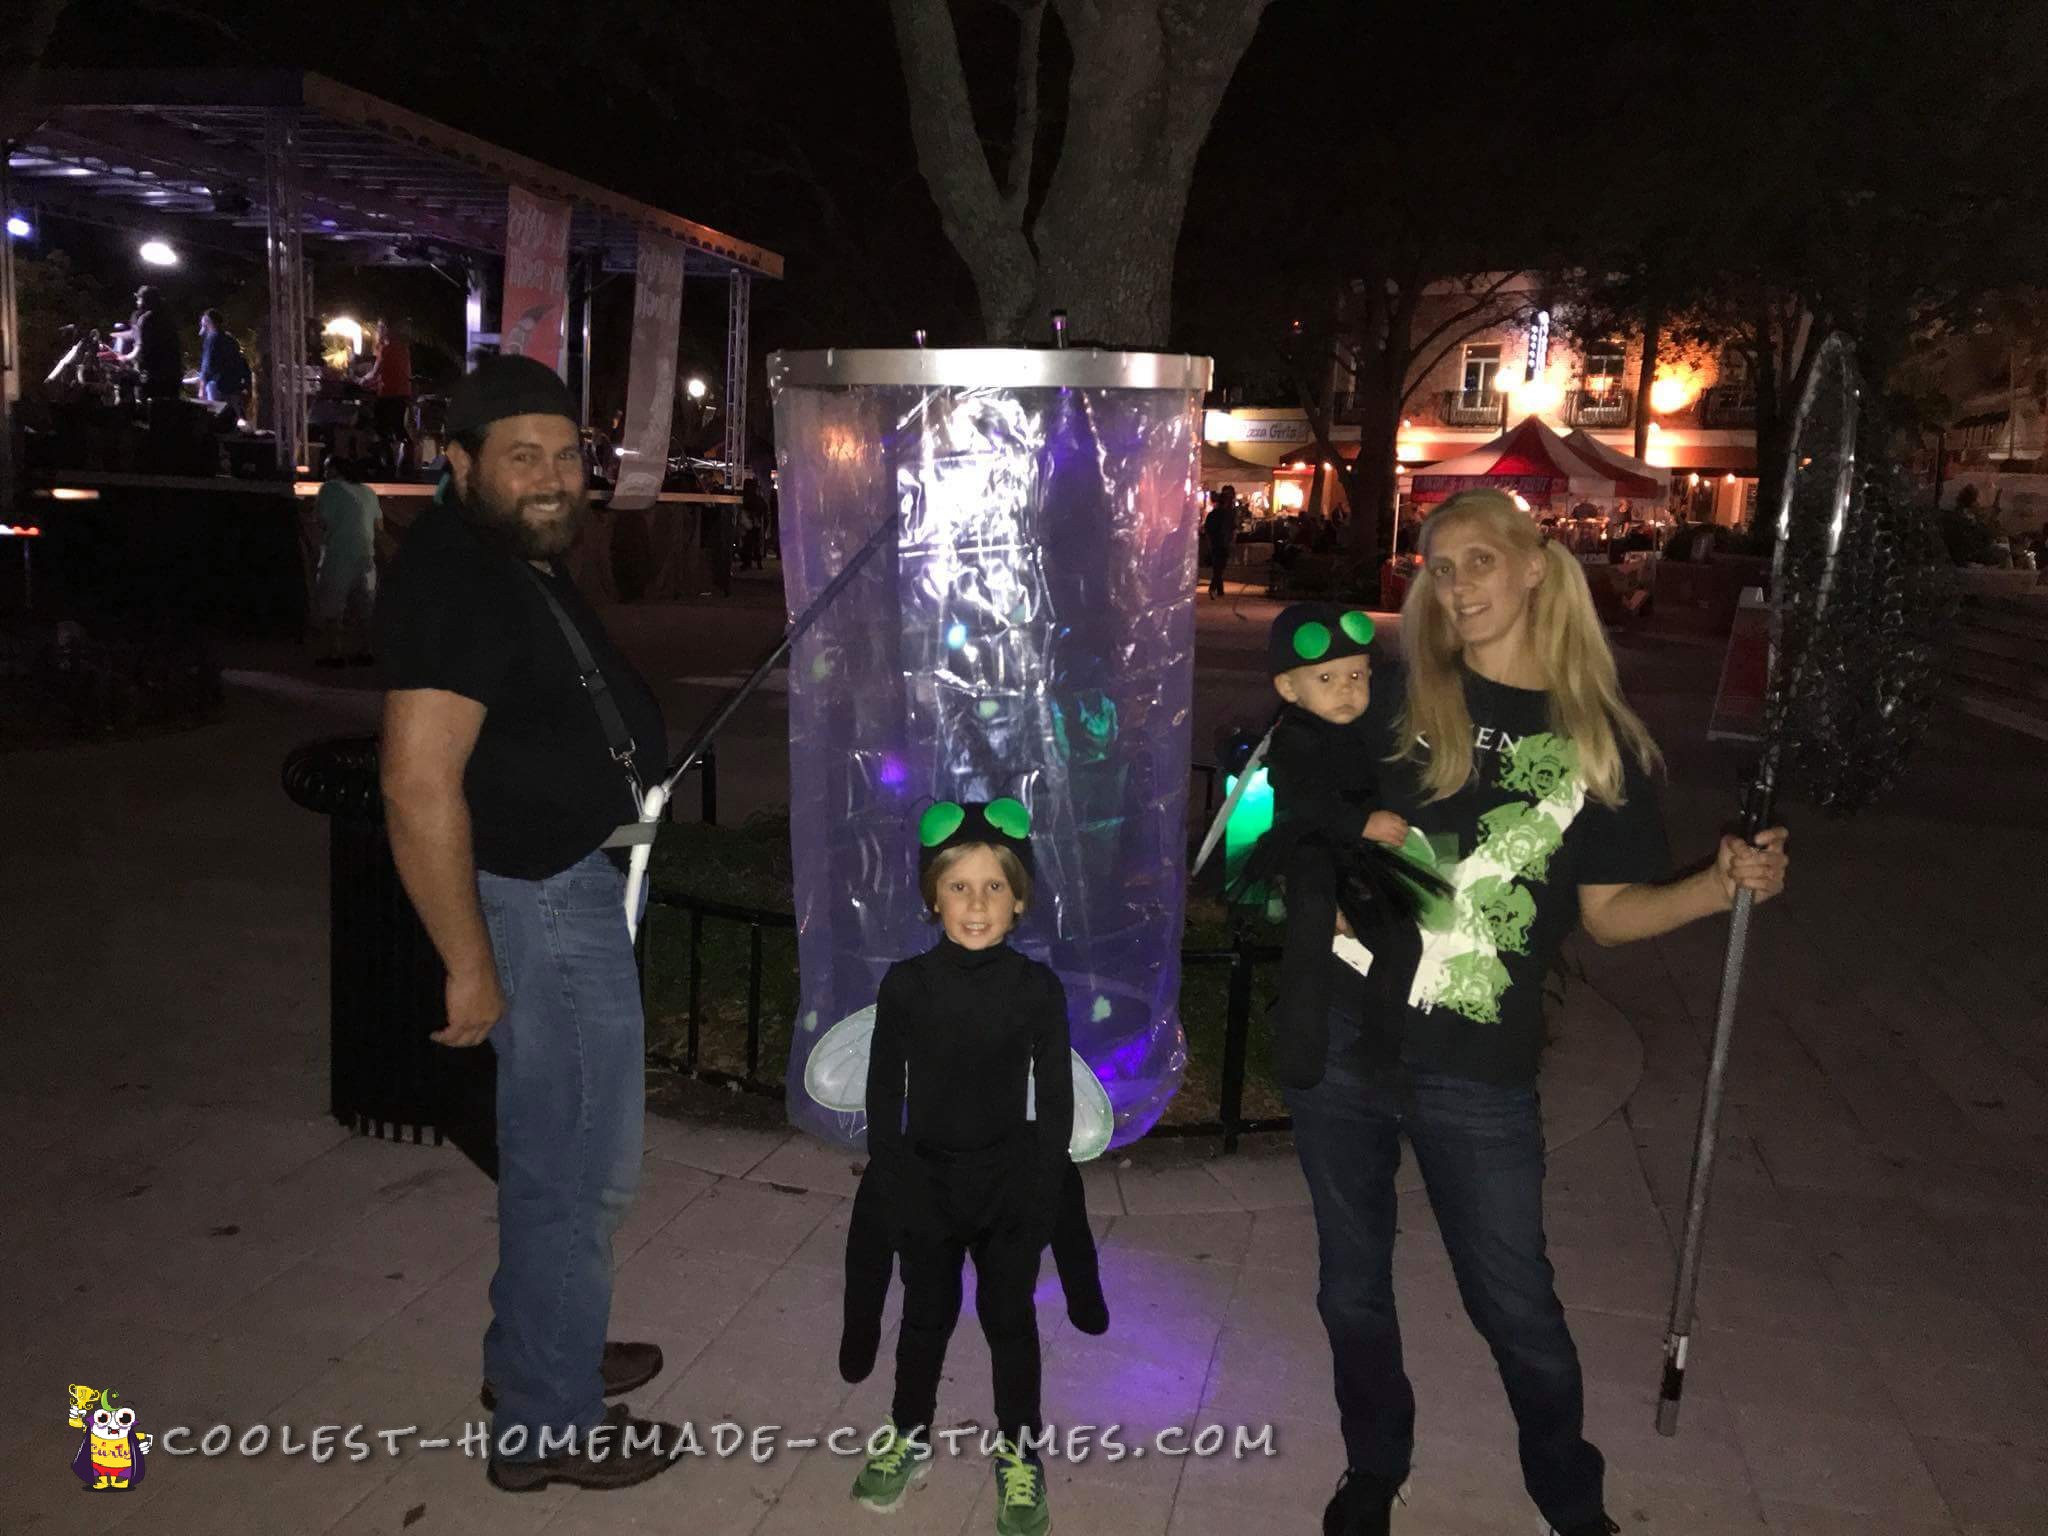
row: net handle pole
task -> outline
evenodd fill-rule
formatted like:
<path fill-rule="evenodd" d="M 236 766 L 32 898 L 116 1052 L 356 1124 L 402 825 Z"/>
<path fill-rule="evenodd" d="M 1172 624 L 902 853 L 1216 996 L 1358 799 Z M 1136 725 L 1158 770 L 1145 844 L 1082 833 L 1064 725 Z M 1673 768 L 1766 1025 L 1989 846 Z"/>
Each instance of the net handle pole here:
<path fill-rule="evenodd" d="M 1849 339 L 1838 331 L 1827 336 L 1815 353 L 1791 423 L 1777 506 L 1777 530 L 1771 569 L 1771 608 L 1764 747 L 1743 803 L 1742 836 L 1751 843 L 1769 822 L 1788 715 L 1812 652 L 1812 638 L 1823 618 L 1832 594 L 1839 547 L 1853 501 L 1860 394 Z M 1658 1434 L 1668 1437 L 1677 1433 L 1689 1350 L 1728 1063 L 1746 957 L 1753 894 L 1742 889 L 1734 903 L 1707 1072 L 1696 1133 L 1679 1264 L 1670 1307 L 1656 1417 Z M 1823 387 L 1830 379 L 1838 390 L 1841 420 L 1836 473 L 1821 576 L 1807 625 L 1808 640 L 1789 676 L 1784 674 L 1782 649 L 1788 597 L 1785 577 L 1800 446 Z"/>
<path fill-rule="evenodd" d="M 738 709 L 757 690 L 795 644 L 896 531 L 897 521 L 893 509 L 844 567 L 793 622 L 738 687 L 729 692 L 691 738 L 660 785 L 664 798 L 673 793 L 676 782 L 697 762 L 712 739 Z"/>

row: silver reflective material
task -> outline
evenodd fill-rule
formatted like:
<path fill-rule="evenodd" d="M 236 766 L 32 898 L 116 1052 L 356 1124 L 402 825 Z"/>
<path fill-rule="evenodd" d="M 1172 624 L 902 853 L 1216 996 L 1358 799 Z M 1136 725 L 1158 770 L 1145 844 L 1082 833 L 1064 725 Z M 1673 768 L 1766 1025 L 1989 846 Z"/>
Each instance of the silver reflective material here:
<path fill-rule="evenodd" d="M 827 1111 L 802 1089 L 808 1051 L 836 1023 L 872 1003 L 886 966 L 936 942 L 918 891 L 916 817 L 930 801 L 1017 797 L 1031 810 L 1037 891 L 1014 937 L 1019 949 L 1051 962 L 1066 984 L 1073 1044 L 1108 1088 L 1120 1145 L 1149 1130 L 1178 1086 L 1186 1055 L 1177 1010 L 1190 737 L 1200 411 L 1207 360 L 1155 354 L 991 350 L 786 353 L 772 357 L 786 601 L 800 613 L 885 521 L 896 535 L 799 640 L 790 659 L 791 804 L 801 995 L 789 1066 L 789 1115 L 804 1129 L 851 1145 L 866 1131 L 862 1115 Z"/>

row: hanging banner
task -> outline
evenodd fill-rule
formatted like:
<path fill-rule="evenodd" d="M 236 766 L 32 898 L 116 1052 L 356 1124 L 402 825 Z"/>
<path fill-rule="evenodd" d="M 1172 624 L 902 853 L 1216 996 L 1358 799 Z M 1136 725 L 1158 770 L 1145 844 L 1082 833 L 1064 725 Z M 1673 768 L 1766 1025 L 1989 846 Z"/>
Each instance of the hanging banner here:
<path fill-rule="evenodd" d="M 618 479 L 611 503 L 615 509 L 639 509 L 653 504 L 665 476 L 669 455 L 683 279 L 684 252 L 679 242 L 643 231 L 638 235 L 633 328 L 630 344 L 627 407 Z"/>
<path fill-rule="evenodd" d="M 565 365 L 564 328 L 567 306 L 567 271 L 571 210 L 568 205 L 537 197 L 515 185 L 509 189 L 500 343 L 501 354 L 530 356 L 563 374 Z"/>

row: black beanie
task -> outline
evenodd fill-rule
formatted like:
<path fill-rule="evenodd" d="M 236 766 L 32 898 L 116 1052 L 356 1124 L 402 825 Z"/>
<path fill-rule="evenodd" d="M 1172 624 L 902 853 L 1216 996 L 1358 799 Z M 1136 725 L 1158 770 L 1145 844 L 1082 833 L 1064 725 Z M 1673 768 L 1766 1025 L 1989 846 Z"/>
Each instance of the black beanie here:
<path fill-rule="evenodd" d="M 446 415 L 446 429 L 451 436 L 480 431 L 499 420 L 530 414 L 563 416 L 573 423 L 580 419 L 576 401 L 563 380 L 552 369 L 535 359 L 516 355 L 487 358 L 461 380 L 450 395 Z"/>
<path fill-rule="evenodd" d="M 1370 654 L 1376 626 L 1363 609 L 1352 609 L 1330 602 L 1304 602 L 1291 605 L 1277 616 L 1269 632 L 1269 669 L 1274 676 L 1303 667 L 1351 656 Z"/>

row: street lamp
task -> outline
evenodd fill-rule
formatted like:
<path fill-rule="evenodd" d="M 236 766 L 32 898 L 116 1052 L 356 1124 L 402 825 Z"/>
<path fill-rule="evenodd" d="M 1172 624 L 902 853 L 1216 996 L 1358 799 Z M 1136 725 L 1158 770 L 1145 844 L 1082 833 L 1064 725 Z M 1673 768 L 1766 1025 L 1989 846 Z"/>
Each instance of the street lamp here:
<path fill-rule="evenodd" d="M 160 239 L 151 239 L 142 243 L 138 250 L 139 258 L 147 264 L 159 267 L 172 267 L 178 265 L 179 257 L 175 250 L 166 242 Z"/>
<path fill-rule="evenodd" d="M 694 401 L 702 401 L 708 393 L 708 386 L 703 378 L 693 376 L 687 381 L 686 391 L 690 399 Z"/>
<path fill-rule="evenodd" d="M 27 218 L 19 214 L 9 215 L 6 221 L 6 231 L 9 236 L 16 239 L 28 239 L 33 233 L 33 227 Z"/>

